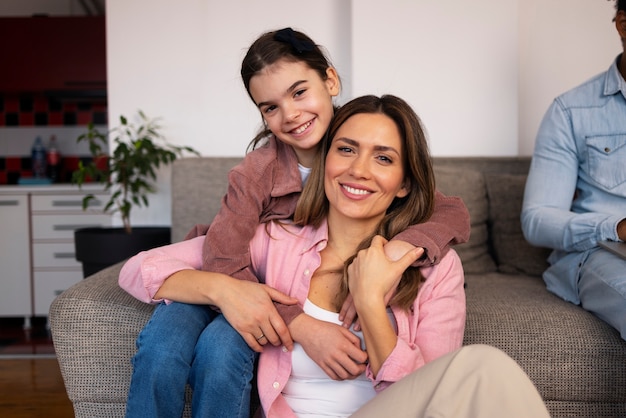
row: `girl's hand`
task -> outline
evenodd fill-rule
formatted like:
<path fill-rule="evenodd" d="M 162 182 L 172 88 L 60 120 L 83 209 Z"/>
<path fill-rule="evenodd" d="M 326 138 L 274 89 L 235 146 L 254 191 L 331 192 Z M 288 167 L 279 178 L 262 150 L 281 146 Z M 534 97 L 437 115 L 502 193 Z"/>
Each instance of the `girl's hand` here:
<path fill-rule="evenodd" d="M 361 340 L 349 330 L 341 326 L 328 322 L 315 319 L 306 314 L 300 314 L 290 323 L 289 328 L 295 340 L 301 345 L 308 356 L 333 380 L 339 380 L 354 379 L 364 372 L 366 367 L 367 353 L 361 349 Z"/>

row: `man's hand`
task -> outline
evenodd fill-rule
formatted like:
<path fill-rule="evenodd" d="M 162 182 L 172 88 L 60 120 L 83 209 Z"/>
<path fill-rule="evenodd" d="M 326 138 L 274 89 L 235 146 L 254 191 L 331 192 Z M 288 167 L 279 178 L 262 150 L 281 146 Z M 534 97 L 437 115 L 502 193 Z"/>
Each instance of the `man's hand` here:
<path fill-rule="evenodd" d="M 289 328 L 294 338 L 301 345 L 308 356 L 333 380 L 339 380 L 354 379 L 365 371 L 367 358 L 367 353 L 360 348 L 361 339 L 345 328 L 335 324 L 313 318 L 306 314 L 300 314 L 290 323 Z"/>
<path fill-rule="evenodd" d="M 621 241 L 625 241 L 626 243 L 626 219 L 624 219 L 618 223 L 617 230 L 618 236 Z"/>
<path fill-rule="evenodd" d="M 233 328 L 241 335 L 249 346 L 256 352 L 262 352 L 264 344 L 268 342 L 275 346 L 282 345 L 291 350 L 293 346 L 293 340 L 284 321 L 275 308 L 274 302 L 290 305 L 296 304 L 297 300 L 266 285 L 242 280 L 232 279 L 228 286 L 224 286 L 224 290 L 220 299 L 219 308 Z"/>

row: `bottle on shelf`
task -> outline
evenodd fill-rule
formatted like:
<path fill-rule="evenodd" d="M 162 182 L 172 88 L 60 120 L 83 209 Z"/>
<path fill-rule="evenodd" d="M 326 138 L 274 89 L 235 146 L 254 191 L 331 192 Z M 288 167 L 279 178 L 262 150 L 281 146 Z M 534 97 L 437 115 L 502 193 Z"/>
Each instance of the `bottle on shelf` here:
<path fill-rule="evenodd" d="M 58 149 L 55 135 L 51 135 L 48 146 L 47 155 L 48 176 L 54 184 L 60 180 L 59 179 L 61 156 Z"/>
<path fill-rule="evenodd" d="M 41 139 L 41 137 L 37 136 L 33 144 L 31 151 L 31 162 L 33 174 L 33 177 L 38 178 L 46 178 L 46 167 L 47 163 L 46 150 Z"/>

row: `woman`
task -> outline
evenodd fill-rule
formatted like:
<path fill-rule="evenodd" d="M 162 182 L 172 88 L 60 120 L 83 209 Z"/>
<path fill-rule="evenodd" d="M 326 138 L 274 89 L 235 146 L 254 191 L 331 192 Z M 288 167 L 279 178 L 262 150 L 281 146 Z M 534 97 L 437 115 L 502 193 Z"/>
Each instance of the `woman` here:
<path fill-rule="evenodd" d="M 297 202 L 334 113 L 334 97 L 340 92 L 341 80 L 320 46 L 304 33 L 285 28 L 261 35 L 249 48 L 241 64 L 241 76 L 245 88 L 261 115 L 264 128 L 251 144 L 251 150 L 238 165 L 229 172 L 229 185 L 220 210 L 209 225 L 200 226 L 189 235 L 205 234 L 202 270 L 223 273 L 238 279 L 259 282 L 250 269 L 249 243 L 258 225 L 268 220 L 292 219 Z M 213 374 L 226 373 L 230 390 L 209 391 L 193 400 L 202 399 L 202 404 L 193 404 L 195 414 L 216 418 L 246 418 L 249 414 L 249 401 L 255 360 L 262 347 L 257 337 L 265 344 L 294 346 L 286 325 L 303 310 L 297 301 L 267 287 L 242 286 L 246 300 L 236 299 L 238 310 L 224 310 L 226 318 L 200 300 L 189 303 L 159 303 L 151 318 L 139 335 L 127 405 L 127 417 L 168 417 L 180 415 L 184 407 L 185 385 L 195 384 L 190 365 L 196 349 L 216 351 L 226 366 L 211 370 Z M 424 248 L 424 255 L 415 265 L 435 265 L 452 244 L 467 241 L 470 229 L 469 215 L 461 199 L 437 193 L 433 214 L 428 221 L 414 225 L 396 236 L 385 247 L 385 252 L 393 258 L 414 246 Z M 198 348 L 197 339 L 209 327 L 220 327 L 219 336 Z M 347 300 L 341 316 L 345 324 L 352 324 L 355 314 L 351 300 Z M 132 295 L 145 302 L 151 302 L 159 286 Z M 224 381 L 223 376 L 202 376 L 210 381 Z M 228 354 L 222 347 L 229 347 Z"/>
<path fill-rule="evenodd" d="M 379 403 L 376 394 L 428 363 L 461 347 L 465 320 L 462 264 L 454 251 L 449 251 L 438 265 L 420 269 L 409 267 L 421 254 L 420 250 L 410 251 L 396 261 L 389 260 L 382 251 L 385 240 L 410 225 L 428 220 L 433 208 L 434 179 L 425 136 L 418 118 L 405 101 L 392 96 L 365 96 L 349 102 L 336 113 L 323 146 L 323 154 L 313 171 L 297 208 L 294 223 L 270 222 L 258 228 L 250 246 L 253 273 L 269 286 L 295 298 L 305 310 L 288 325 L 295 344 L 293 351 L 266 344 L 258 366 L 258 388 L 264 414 L 271 417 L 304 416 L 350 416 L 370 400 L 366 408 L 376 408 Z M 160 286 L 155 297 L 169 299 L 192 298 L 199 294 L 222 310 L 232 311 L 241 289 L 229 276 L 196 270 L 202 265 L 201 237 L 138 255 L 125 266 L 122 274 L 139 286 Z M 339 311 L 348 293 L 352 297 L 362 332 L 354 332 L 341 326 Z M 196 372 L 220 366 L 215 354 L 197 350 L 194 362 Z M 532 399 L 524 399 L 524 405 L 535 404 L 546 410 L 536 392 L 519 369 L 514 393 L 526 386 Z M 419 380 L 418 391 L 425 393 L 452 378 L 442 370 L 440 379 Z M 407 406 L 418 415 L 410 394 L 405 403 L 394 401 L 383 407 L 395 417 L 394 408 Z M 476 398 L 459 397 L 459 401 L 478 404 Z M 407 388 L 407 384 L 399 384 L 392 394 Z M 263 332 L 259 329 L 257 340 L 263 345 Z M 461 363 L 456 352 L 449 361 Z M 498 413 L 508 412 L 499 404 Z"/>

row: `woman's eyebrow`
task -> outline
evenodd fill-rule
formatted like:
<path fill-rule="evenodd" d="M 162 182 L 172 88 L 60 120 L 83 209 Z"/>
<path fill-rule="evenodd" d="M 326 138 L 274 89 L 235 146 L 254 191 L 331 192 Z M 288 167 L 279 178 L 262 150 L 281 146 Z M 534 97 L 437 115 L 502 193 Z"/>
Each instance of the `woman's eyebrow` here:
<path fill-rule="evenodd" d="M 285 93 L 290 93 L 297 89 L 300 85 L 307 82 L 307 80 L 298 80 L 291 85 L 286 89 Z M 263 106 L 265 106 L 269 105 L 273 102 L 269 101 L 264 101 L 266 102 L 261 102 L 257 104 L 257 107 L 260 108 Z"/>

